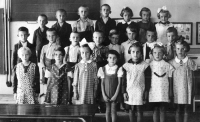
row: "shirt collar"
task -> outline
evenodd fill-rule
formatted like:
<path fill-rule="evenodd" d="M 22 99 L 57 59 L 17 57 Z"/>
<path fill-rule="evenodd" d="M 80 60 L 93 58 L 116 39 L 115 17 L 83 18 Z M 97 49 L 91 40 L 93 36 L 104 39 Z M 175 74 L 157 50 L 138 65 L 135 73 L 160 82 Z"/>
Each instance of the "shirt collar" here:
<path fill-rule="evenodd" d="M 70 45 L 70 48 L 80 47 L 78 45 L 72 46 L 74 45 Z"/>
<path fill-rule="evenodd" d="M 142 62 L 142 60 L 138 60 L 137 62 L 133 62 L 131 58 L 128 62 L 129 63 L 136 64 L 136 65 Z"/>
<path fill-rule="evenodd" d="M 93 60 L 89 60 L 85 62 L 84 60 L 81 60 L 80 63 L 91 63 L 92 61 Z"/>
<path fill-rule="evenodd" d="M 116 65 L 115 65 L 111 67 L 107 64 L 105 67 L 107 68 L 105 69 L 112 70 L 116 70 L 118 66 Z"/>
<path fill-rule="evenodd" d="M 23 47 L 27 47 L 27 41 L 25 42 L 21 42 L 20 40 L 20 44 L 21 43 Z"/>
<path fill-rule="evenodd" d="M 165 25 L 170 24 L 170 22 L 168 21 L 164 23 L 160 21 L 159 23 Z"/>
<path fill-rule="evenodd" d="M 128 25 L 131 24 L 131 21 L 127 22 L 123 20 L 122 23 L 123 24 L 127 23 Z"/>
<path fill-rule="evenodd" d="M 86 22 L 90 19 L 88 18 L 84 19 L 86 20 L 81 20 L 80 17 L 77 21 L 77 22 L 82 21 L 82 22 Z"/>
<path fill-rule="evenodd" d="M 182 58 L 182 62 L 185 63 L 188 61 L 188 57 L 186 56 L 183 60 Z M 179 59 L 178 58 L 176 55 L 175 60 L 177 63 L 180 63 L 181 60 Z"/>
<path fill-rule="evenodd" d="M 152 49 L 153 49 L 155 44 L 157 43 L 155 42 L 151 42 L 153 43 L 146 42 L 146 45 Z"/>
<path fill-rule="evenodd" d="M 49 47 L 56 45 L 56 42 L 52 43 L 47 44 L 49 45 Z"/>
<path fill-rule="evenodd" d="M 132 44 L 138 42 L 137 40 L 131 40 L 133 41 L 129 40 L 127 41 L 128 45 L 130 42 Z"/>

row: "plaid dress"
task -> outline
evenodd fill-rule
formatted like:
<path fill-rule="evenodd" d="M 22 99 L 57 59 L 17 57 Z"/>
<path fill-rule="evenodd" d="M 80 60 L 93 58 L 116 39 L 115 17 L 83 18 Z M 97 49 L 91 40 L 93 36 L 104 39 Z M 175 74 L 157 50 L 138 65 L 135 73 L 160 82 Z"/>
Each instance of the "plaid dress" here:
<path fill-rule="evenodd" d="M 75 65 L 74 78 L 73 84 L 73 88 L 74 92 L 77 91 L 78 91 L 78 96 L 79 96 L 78 100 L 74 100 L 75 104 L 94 104 L 94 98 L 96 93 L 98 80 L 97 75 L 97 66 L 95 62 L 89 61 L 86 63 L 85 64 L 82 60 L 81 62 Z"/>

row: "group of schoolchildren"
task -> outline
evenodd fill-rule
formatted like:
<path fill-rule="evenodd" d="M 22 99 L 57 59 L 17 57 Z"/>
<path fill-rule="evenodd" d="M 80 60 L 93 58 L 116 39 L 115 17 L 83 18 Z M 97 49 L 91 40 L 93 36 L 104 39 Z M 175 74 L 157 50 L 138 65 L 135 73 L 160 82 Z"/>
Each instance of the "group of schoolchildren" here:
<path fill-rule="evenodd" d="M 96 21 L 95 28 L 92 20 L 88 19 L 89 8 L 86 6 L 79 6 L 78 13 L 80 17 L 72 26 L 65 22 L 66 16 L 66 11 L 62 9 L 57 10 L 56 14 L 57 22 L 50 28 L 45 26 L 48 22 L 46 15 L 42 14 L 38 16 L 38 20 L 39 28 L 34 33 L 32 45 L 27 40 L 29 33 L 27 27 L 19 27 L 18 32 L 19 41 L 14 47 L 13 55 L 14 83 L 14 97 L 18 104 L 38 104 L 38 95 L 42 96 L 40 89 L 40 83 L 47 84 L 44 103 L 47 104 L 56 104 L 60 105 L 73 104 L 95 104 L 96 100 L 105 102 L 106 108 L 106 122 L 117 122 L 116 103 L 125 103 L 124 108 L 129 111 L 130 122 L 134 122 L 134 117 L 136 114 L 137 122 L 141 122 L 143 117 L 142 105 L 150 103 L 153 108 L 153 118 L 154 122 L 165 122 L 165 108 L 171 102 L 176 103 L 176 122 L 180 122 L 182 117 L 184 122 L 188 122 L 188 108 L 194 95 L 193 75 L 192 71 L 197 70 L 197 66 L 195 62 L 187 56 L 187 52 L 191 49 L 183 37 L 179 37 L 177 31 L 168 20 L 172 16 L 165 6 L 157 10 L 157 16 L 161 21 L 154 25 L 150 20 L 151 14 L 150 8 L 143 7 L 139 14 L 143 20 L 137 23 L 131 21 L 133 14 L 132 10 L 128 7 L 123 8 L 120 15 L 124 20 L 116 25 L 116 21 L 110 18 L 111 8 L 108 4 L 101 5 L 101 17 Z M 83 44 L 78 44 L 84 38 L 88 41 Z M 181 108 L 184 108 L 184 117 L 181 116 Z"/>

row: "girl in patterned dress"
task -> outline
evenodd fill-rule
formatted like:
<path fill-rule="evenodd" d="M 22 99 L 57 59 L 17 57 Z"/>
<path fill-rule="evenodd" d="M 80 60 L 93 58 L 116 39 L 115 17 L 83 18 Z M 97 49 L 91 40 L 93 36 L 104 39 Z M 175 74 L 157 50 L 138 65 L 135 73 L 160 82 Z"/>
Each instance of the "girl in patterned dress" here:
<path fill-rule="evenodd" d="M 61 47 L 57 47 L 59 48 L 55 48 L 54 52 L 54 56 L 55 62 L 52 66 L 50 70 L 51 71 L 47 73 L 48 80 L 49 80 L 47 88 L 47 92 L 46 94 L 45 101 L 43 102 L 50 104 L 55 104 L 59 105 L 61 104 L 65 105 L 68 104 L 69 97 L 68 97 L 70 93 L 67 93 L 71 91 L 68 91 L 68 87 L 68 79 L 70 75 L 70 69 L 68 65 L 63 63 L 63 59 L 65 55 L 65 50 Z"/>
<path fill-rule="evenodd" d="M 18 55 L 20 59 L 21 57 L 22 62 L 17 64 L 16 69 L 16 73 L 18 84 L 17 82 L 14 86 L 14 89 L 16 89 L 16 91 L 14 91 L 14 99 L 15 99 L 17 104 L 37 104 L 38 102 L 38 94 L 40 93 L 39 78 L 39 69 L 36 64 L 29 61 L 29 59 L 31 55 L 31 50 L 27 47 L 21 47 L 18 51 Z"/>
<path fill-rule="evenodd" d="M 91 60 L 90 59 L 91 53 L 92 55 L 92 51 L 90 48 L 87 44 L 83 44 L 80 49 L 81 53 L 82 60 L 77 64 L 75 66 L 73 85 L 74 97 L 74 104 L 94 104 L 95 99 L 96 97 L 96 93 L 98 81 L 97 74 L 97 64 Z"/>
<path fill-rule="evenodd" d="M 146 79 L 149 75 L 149 73 L 148 73 L 150 69 L 148 64 L 144 61 L 142 59 L 142 47 L 140 43 L 138 42 L 136 42 L 131 45 L 129 49 L 129 54 L 131 54 L 131 59 L 120 68 L 123 72 L 126 77 L 126 80 L 122 81 L 122 92 L 124 97 L 125 103 L 126 104 L 127 104 L 126 108 L 129 109 L 129 114 L 130 122 L 133 122 L 134 116 L 134 109 L 136 109 L 137 113 L 137 122 L 141 122 L 143 117 L 142 108 L 143 102 L 146 102 L 148 96 L 147 96 L 149 85 L 150 84 L 145 83 Z"/>
<path fill-rule="evenodd" d="M 155 59 L 150 63 L 151 73 L 151 87 L 149 93 L 149 102 L 151 102 L 153 106 L 154 110 L 153 114 L 153 118 L 154 122 L 159 122 L 159 118 L 160 120 L 160 122 L 165 122 L 165 107 L 167 104 L 172 98 L 172 73 L 174 69 L 173 68 L 170 64 L 164 61 L 163 58 L 165 50 L 164 46 L 157 44 L 155 44 L 153 49 L 152 50 L 153 59 Z M 160 119 L 159 116 L 159 112 L 160 114 Z"/>
<path fill-rule="evenodd" d="M 188 122 L 188 107 L 193 99 L 194 93 L 194 83 L 192 79 L 193 79 L 193 71 L 197 70 L 197 65 L 193 60 L 188 57 L 187 58 L 187 53 L 190 49 L 188 43 L 182 40 L 177 40 L 176 44 L 175 42 L 176 53 L 176 57 L 172 60 L 170 62 L 171 65 L 174 66 L 175 70 L 173 73 L 173 85 L 174 99 L 174 103 L 177 104 L 176 113 L 176 122 L 180 122 L 181 116 L 180 117 L 181 108 L 185 109 L 184 110 L 184 122 Z"/>
<path fill-rule="evenodd" d="M 112 119 L 112 122 L 116 122 L 117 117 L 117 113 L 116 108 L 117 102 L 120 102 L 120 96 L 119 92 L 121 87 L 121 78 L 123 73 L 120 73 L 118 69 L 120 68 L 116 64 L 119 58 L 119 53 L 115 50 L 110 50 L 108 53 L 108 57 L 107 59 L 108 63 L 106 66 L 102 67 L 100 67 L 98 72 L 98 76 L 101 77 L 101 87 L 103 99 L 106 105 L 106 118 L 107 122 L 111 122 Z M 111 116 L 112 114 L 112 118 Z"/>

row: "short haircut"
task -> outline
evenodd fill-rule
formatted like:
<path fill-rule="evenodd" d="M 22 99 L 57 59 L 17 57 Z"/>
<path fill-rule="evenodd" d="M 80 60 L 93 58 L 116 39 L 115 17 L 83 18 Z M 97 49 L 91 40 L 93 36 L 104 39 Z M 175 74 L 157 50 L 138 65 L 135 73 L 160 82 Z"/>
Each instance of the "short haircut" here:
<path fill-rule="evenodd" d="M 29 33 L 29 32 L 28 28 L 24 27 L 20 27 L 18 30 L 18 31 L 22 31 L 27 33 L 28 35 Z"/>
<path fill-rule="evenodd" d="M 171 19 L 171 13 L 167 10 L 160 9 L 162 10 L 158 13 L 157 14 L 158 19 L 160 19 L 160 13 L 167 13 L 169 19 L 170 17 Z"/>
<path fill-rule="evenodd" d="M 182 36 L 181 37 L 180 35 L 175 43 L 175 47 L 177 43 L 178 44 L 182 45 L 186 48 L 185 52 L 189 52 L 190 50 L 190 45 L 185 41 L 183 40 L 186 39 Z"/>
<path fill-rule="evenodd" d="M 104 5 L 101 5 L 101 10 L 103 6 L 109 7 L 109 8 L 111 12 L 111 8 L 110 5 L 106 4 L 102 4 Z"/>
<path fill-rule="evenodd" d="M 136 42 L 134 43 L 129 47 L 128 54 L 131 54 L 131 48 L 134 47 L 140 48 L 141 55 L 142 53 L 143 55 L 143 51 L 142 44 L 140 42 Z"/>
<path fill-rule="evenodd" d="M 67 14 L 66 10 L 62 9 L 59 9 L 55 12 L 57 13 L 58 12 L 65 13 L 66 16 Z"/>
<path fill-rule="evenodd" d="M 55 29 L 54 28 L 50 28 L 45 32 L 54 32 L 55 35 L 57 35 L 57 33 Z"/>
<path fill-rule="evenodd" d="M 89 7 L 86 5 L 81 5 L 78 9 L 78 13 L 79 11 L 79 10 L 81 7 L 86 8 L 89 13 Z"/>
<path fill-rule="evenodd" d="M 116 29 L 111 29 L 109 33 L 109 35 L 110 37 L 114 35 L 118 35 L 119 36 L 120 35 Z"/>
<path fill-rule="evenodd" d="M 22 54 L 25 52 L 29 52 L 28 53 L 31 58 L 32 53 L 30 49 L 27 47 L 23 47 L 19 48 L 19 49 L 17 53 L 18 53 L 18 57 L 21 58 L 22 58 Z"/>
<path fill-rule="evenodd" d="M 109 50 L 107 56 L 110 54 L 115 55 L 117 58 L 118 61 L 120 56 L 119 53 L 115 50 Z"/>
<path fill-rule="evenodd" d="M 122 9 L 120 15 L 122 18 L 125 12 L 129 13 L 132 18 L 133 16 L 133 11 L 128 7 L 126 7 Z"/>
<path fill-rule="evenodd" d="M 64 55 L 65 57 L 65 52 L 64 48 L 60 47 L 58 47 L 54 49 L 54 53 L 57 51 L 61 52 L 63 57 Z"/>
<path fill-rule="evenodd" d="M 48 18 L 45 14 L 41 14 L 37 17 L 41 17 L 40 16 L 45 18 L 46 19 L 46 23 L 48 23 Z"/>
<path fill-rule="evenodd" d="M 98 33 L 102 35 L 103 38 L 104 36 L 104 32 L 102 31 L 97 31 L 97 30 L 93 32 L 93 34 L 94 36 L 94 33 Z"/>
<path fill-rule="evenodd" d="M 84 44 L 79 48 L 88 48 L 89 52 L 90 50 L 90 56 L 92 53 L 92 51 L 88 44 Z"/>
<path fill-rule="evenodd" d="M 131 32 L 136 32 L 134 33 L 138 34 L 138 30 L 136 25 L 132 24 L 128 25 L 129 26 L 125 29 L 130 29 Z"/>
<path fill-rule="evenodd" d="M 161 49 L 164 55 L 166 54 L 166 51 L 164 46 L 161 46 L 157 44 L 156 43 L 151 51 L 152 55 L 153 54 L 153 50 L 156 48 L 157 48 Z"/>
<path fill-rule="evenodd" d="M 170 27 L 168 28 L 166 33 L 170 33 L 173 32 L 177 37 L 178 35 L 177 29 L 173 27 Z"/>
<path fill-rule="evenodd" d="M 150 18 L 151 16 L 151 12 L 149 8 L 145 7 L 143 7 L 140 12 L 139 14 L 142 18 L 142 12 L 144 11 L 149 12 Z"/>

